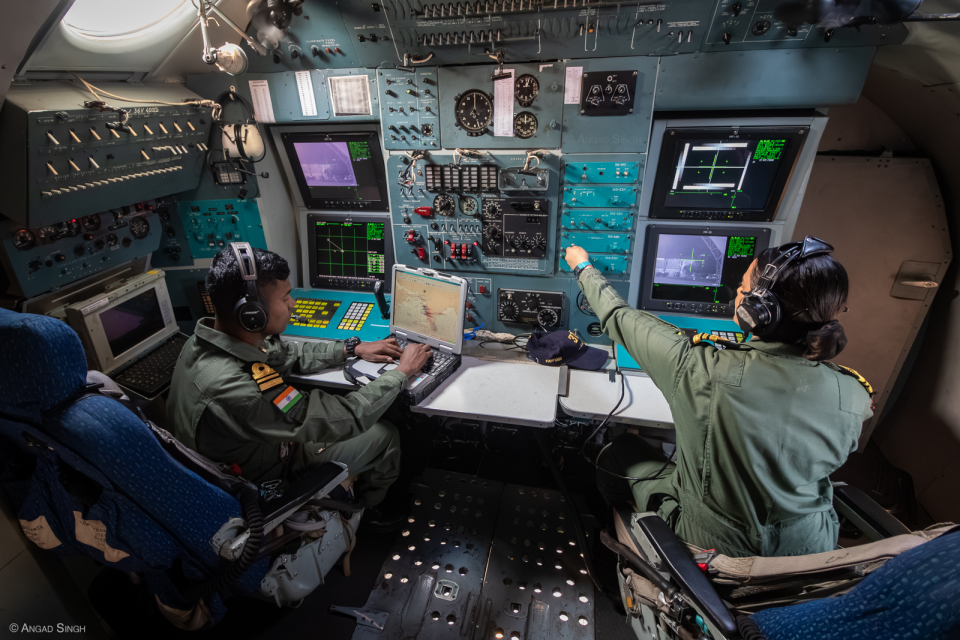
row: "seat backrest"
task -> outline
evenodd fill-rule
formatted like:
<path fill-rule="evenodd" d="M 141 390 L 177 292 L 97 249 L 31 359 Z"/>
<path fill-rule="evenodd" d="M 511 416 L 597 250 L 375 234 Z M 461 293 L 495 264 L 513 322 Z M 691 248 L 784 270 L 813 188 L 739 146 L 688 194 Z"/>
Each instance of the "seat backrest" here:
<path fill-rule="evenodd" d="M 199 582 L 219 573 L 223 564 L 209 540 L 229 519 L 242 517 L 238 500 L 184 467 L 166 452 L 146 425 L 137 416 L 113 398 L 94 394 L 64 403 L 85 388 L 86 362 L 78 336 L 66 325 L 52 318 L 0 310 L 0 421 L 0 447 L 28 449 L 37 457 L 28 474 L 5 486 L 27 535 L 40 546 L 64 554 L 82 553 L 121 570 L 145 573 L 149 584 L 168 606 L 187 608 L 164 572 L 178 562 L 186 579 Z M 236 588 L 242 592 L 254 592 L 267 568 L 266 559 L 249 570 Z M 218 602 L 206 603 L 216 619 L 223 604 Z"/>

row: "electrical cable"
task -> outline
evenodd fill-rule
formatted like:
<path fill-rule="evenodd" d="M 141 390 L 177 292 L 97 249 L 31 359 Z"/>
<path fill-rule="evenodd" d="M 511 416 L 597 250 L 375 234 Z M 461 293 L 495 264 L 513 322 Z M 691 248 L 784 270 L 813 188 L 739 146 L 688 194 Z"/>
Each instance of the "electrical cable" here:
<path fill-rule="evenodd" d="M 596 469 L 619 479 L 631 481 L 635 484 L 638 482 L 657 480 L 672 460 L 668 457 L 662 467 L 654 474 L 640 478 L 621 475 L 602 467 L 598 464 L 600 456 L 613 442 L 606 444 L 598 454 L 596 461 L 589 459 L 586 454 L 586 447 L 588 442 L 594 438 L 601 428 L 603 428 L 620 406 L 625 396 L 625 378 L 623 374 L 620 374 L 621 384 L 621 392 L 620 397 L 616 404 L 604 419 L 584 441 L 580 452 L 583 459 Z"/>
<path fill-rule="evenodd" d="M 89 83 L 74 72 L 69 72 L 79 81 L 84 84 L 97 101 L 104 102 L 98 92 L 108 97 L 127 102 L 142 104 L 159 104 L 167 106 L 186 106 L 207 107 L 214 109 L 215 115 L 217 112 L 217 104 L 215 101 L 206 99 L 177 102 L 169 102 L 157 100 L 145 100 L 128 98 L 107 92 Z"/>

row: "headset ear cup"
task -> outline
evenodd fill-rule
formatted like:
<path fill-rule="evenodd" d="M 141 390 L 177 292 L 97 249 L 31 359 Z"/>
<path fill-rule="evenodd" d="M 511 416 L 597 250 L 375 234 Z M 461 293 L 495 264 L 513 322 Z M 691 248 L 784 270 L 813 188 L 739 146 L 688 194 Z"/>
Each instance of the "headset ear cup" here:
<path fill-rule="evenodd" d="M 234 312 L 237 323 L 245 330 L 252 333 L 257 333 L 263 331 L 267 324 L 269 317 L 267 309 L 256 297 L 245 296 L 236 304 Z"/>

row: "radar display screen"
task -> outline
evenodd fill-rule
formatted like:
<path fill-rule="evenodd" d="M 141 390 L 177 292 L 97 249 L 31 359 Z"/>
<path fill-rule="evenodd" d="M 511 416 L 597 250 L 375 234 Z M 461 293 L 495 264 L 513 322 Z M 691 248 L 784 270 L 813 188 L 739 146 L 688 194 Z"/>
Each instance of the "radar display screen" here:
<path fill-rule="evenodd" d="M 802 128 L 766 129 L 678 129 L 666 130 L 657 173 L 656 190 L 651 209 L 651 217 L 733 220 L 773 220 L 803 141 Z"/>
<path fill-rule="evenodd" d="M 310 214 L 307 221 L 309 237 L 309 245 L 311 286 L 318 288 L 338 288 L 358 290 L 371 290 L 376 280 L 387 280 L 393 263 L 393 257 L 389 239 L 389 223 L 381 216 L 352 217 L 329 214 Z"/>
<path fill-rule="evenodd" d="M 99 318 L 112 353 L 115 359 L 164 329 L 165 325 L 155 287 L 147 290 L 115 306 L 101 312 Z"/>
<path fill-rule="evenodd" d="M 649 232 L 646 253 L 643 285 L 643 308 L 714 314 L 732 314 L 732 306 L 744 274 L 758 254 L 768 247 L 770 233 L 769 229 L 729 229 L 732 233 L 723 235 L 702 227 L 653 227 Z"/>
<path fill-rule="evenodd" d="M 329 134 L 313 133 L 283 133 L 282 137 L 292 171 L 305 206 L 312 209 L 387 210 L 387 194 L 381 149 L 375 132 L 342 132 Z"/>

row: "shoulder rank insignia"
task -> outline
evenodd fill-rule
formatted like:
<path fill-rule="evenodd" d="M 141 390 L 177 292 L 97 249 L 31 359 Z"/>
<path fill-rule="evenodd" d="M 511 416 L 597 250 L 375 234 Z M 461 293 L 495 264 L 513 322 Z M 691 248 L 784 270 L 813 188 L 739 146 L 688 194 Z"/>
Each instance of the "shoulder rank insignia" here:
<path fill-rule="evenodd" d="M 860 374 L 854 369 L 841 365 L 835 365 L 838 371 L 854 378 L 861 384 L 871 397 L 875 394 L 874 390 L 871 384 Z"/>
<path fill-rule="evenodd" d="M 691 340 L 694 345 L 703 344 L 708 344 L 712 342 L 715 347 L 719 349 L 739 349 L 746 346 L 738 342 L 721 337 L 713 334 L 703 333 L 697 333 L 692 336 Z"/>
<path fill-rule="evenodd" d="M 253 363 L 251 366 L 251 374 L 254 381 L 258 384 L 260 391 L 264 391 L 276 386 L 284 383 L 280 375 L 267 365 L 262 363 Z"/>

